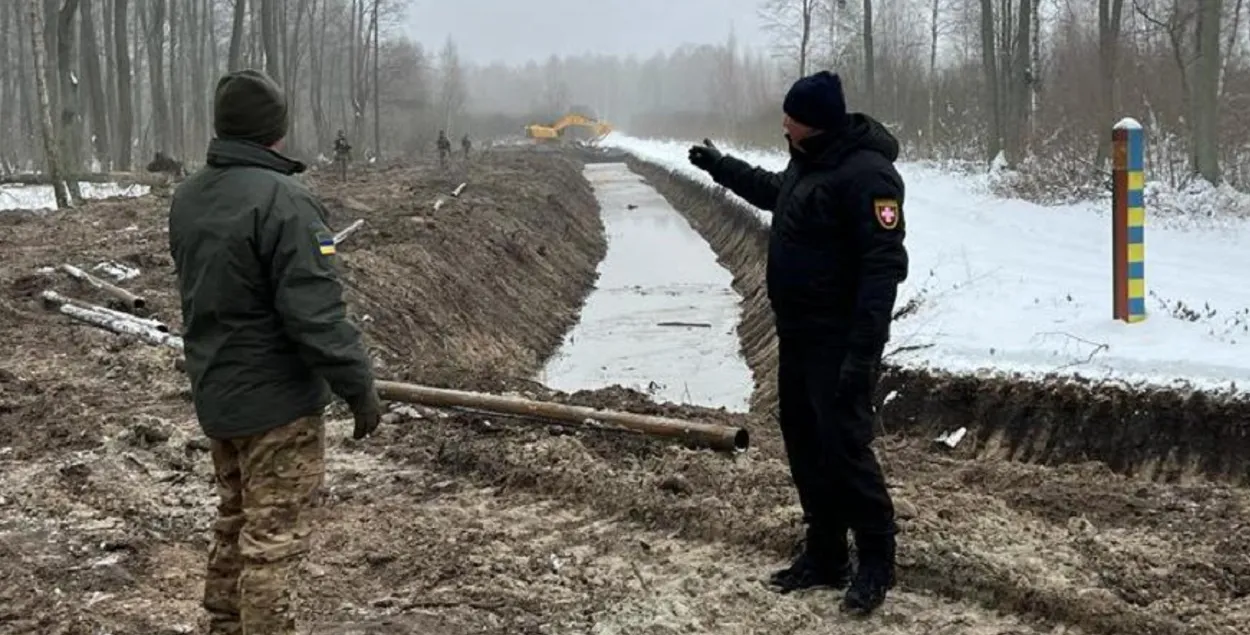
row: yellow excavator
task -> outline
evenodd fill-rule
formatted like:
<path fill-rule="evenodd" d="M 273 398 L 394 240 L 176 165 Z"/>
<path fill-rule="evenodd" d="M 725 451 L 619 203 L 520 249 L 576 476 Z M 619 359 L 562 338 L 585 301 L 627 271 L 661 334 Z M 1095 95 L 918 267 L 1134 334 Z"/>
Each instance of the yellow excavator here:
<path fill-rule="evenodd" d="M 589 145 L 595 145 L 613 131 L 612 127 L 607 123 L 572 111 L 550 125 L 532 124 L 525 127 L 527 137 L 539 143 L 575 143 Z"/>

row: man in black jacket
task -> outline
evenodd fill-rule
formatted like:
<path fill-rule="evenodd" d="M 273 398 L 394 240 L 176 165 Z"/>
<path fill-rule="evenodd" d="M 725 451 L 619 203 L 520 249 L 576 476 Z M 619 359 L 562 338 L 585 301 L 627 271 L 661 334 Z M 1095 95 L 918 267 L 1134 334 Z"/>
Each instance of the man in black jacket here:
<path fill-rule="evenodd" d="M 753 205 L 772 213 L 766 283 L 779 337 L 779 376 L 780 424 L 792 474 L 808 526 L 804 551 L 790 567 L 772 575 L 772 583 L 784 592 L 816 586 L 845 587 L 850 577 L 847 530 L 854 532 L 859 564 L 843 602 L 844 610 L 865 614 L 880 606 L 894 580 L 894 511 L 879 464 L 870 445 L 874 432 L 873 394 L 899 284 L 907 276 L 908 258 L 904 245 L 903 182 L 892 163 L 898 156 L 898 143 L 882 125 L 864 114 L 848 114 L 839 77 L 824 71 L 797 81 L 785 97 L 783 123 L 792 159 L 782 174 L 774 173 L 722 154 L 708 141 L 690 148 L 689 161 Z"/>

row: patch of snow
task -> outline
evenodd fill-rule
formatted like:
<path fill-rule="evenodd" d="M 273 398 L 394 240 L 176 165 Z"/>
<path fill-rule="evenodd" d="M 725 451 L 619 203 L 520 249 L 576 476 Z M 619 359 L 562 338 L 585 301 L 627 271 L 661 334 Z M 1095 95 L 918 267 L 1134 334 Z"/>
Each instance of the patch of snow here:
<path fill-rule="evenodd" d="M 56 208 L 54 191 L 50 185 L 25 186 L 13 186 L 5 185 L 0 187 L 0 211 L 9 210 L 48 210 Z M 83 198 L 96 199 L 119 197 L 138 197 L 150 193 L 150 187 L 143 185 L 134 185 L 122 186 L 115 183 L 80 183 Z"/>

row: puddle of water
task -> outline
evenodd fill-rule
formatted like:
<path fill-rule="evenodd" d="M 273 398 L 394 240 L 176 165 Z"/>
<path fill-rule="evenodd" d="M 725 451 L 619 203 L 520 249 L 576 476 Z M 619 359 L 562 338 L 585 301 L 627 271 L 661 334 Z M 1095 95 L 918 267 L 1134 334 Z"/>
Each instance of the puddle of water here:
<path fill-rule="evenodd" d="M 599 279 L 582 310 L 580 321 L 566 336 L 560 351 L 549 361 L 540 379 L 555 390 L 570 391 L 620 385 L 651 393 L 657 400 L 746 411 L 753 386 L 753 377 L 740 355 L 736 327 L 740 319 L 740 297 L 732 288 L 732 275 L 718 264 L 709 244 L 653 189 L 621 163 L 587 165 L 584 172 L 599 200 L 608 243 L 605 257 L 598 267 Z"/>

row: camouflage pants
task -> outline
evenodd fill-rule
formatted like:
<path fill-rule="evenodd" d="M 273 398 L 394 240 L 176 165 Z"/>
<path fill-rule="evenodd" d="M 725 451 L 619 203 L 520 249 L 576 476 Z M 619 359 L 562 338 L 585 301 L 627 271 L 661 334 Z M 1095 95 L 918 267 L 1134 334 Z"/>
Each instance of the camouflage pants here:
<path fill-rule="evenodd" d="M 303 418 L 256 436 L 210 441 L 219 501 L 218 515 L 213 527 L 214 538 L 209 557 L 203 603 L 209 614 L 211 635 L 293 635 L 295 631 L 294 596 L 297 569 L 308 546 L 310 528 L 307 514 L 324 476 L 324 423 L 320 416 Z"/>

